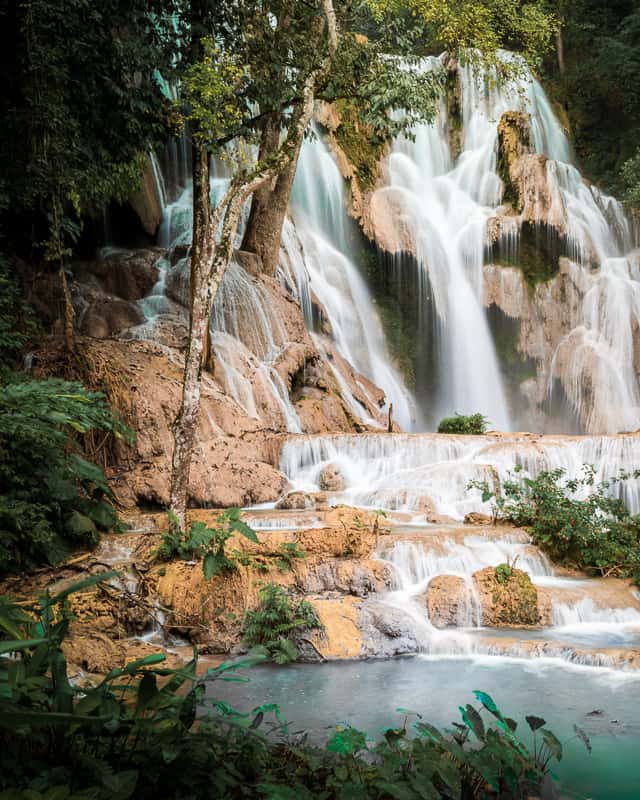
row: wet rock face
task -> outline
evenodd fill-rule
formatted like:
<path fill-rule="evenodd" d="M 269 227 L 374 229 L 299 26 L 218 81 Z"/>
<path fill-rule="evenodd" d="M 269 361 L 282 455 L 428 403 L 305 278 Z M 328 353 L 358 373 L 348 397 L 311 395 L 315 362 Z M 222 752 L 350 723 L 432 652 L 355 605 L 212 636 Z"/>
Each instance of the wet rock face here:
<path fill-rule="evenodd" d="M 166 350 L 157 344 L 144 341 L 83 341 L 89 359 L 110 364 L 110 375 L 116 376 L 120 386 L 126 386 L 129 409 L 125 420 L 138 434 L 132 447 L 118 446 L 118 461 L 113 477 L 113 485 L 121 502 L 128 506 L 139 504 L 167 505 L 169 498 L 170 469 L 173 446 L 172 424 L 180 405 L 183 362 L 180 352 Z M 200 418 L 190 475 L 190 505 L 197 506 L 230 507 L 275 501 L 282 495 L 287 484 L 285 476 L 273 466 L 268 434 L 261 431 L 259 422 L 245 414 L 233 400 L 226 395 L 212 377 L 205 373 L 203 377 Z"/>
<path fill-rule="evenodd" d="M 540 614 L 538 608 L 538 593 L 528 574 L 503 563 L 497 567 L 488 567 L 475 573 L 473 577 L 474 583 L 479 596 L 482 613 L 482 625 L 492 627 L 537 626 L 540 621 Z"/>
<path fill-rule="evenodd" d="M 531 119 L 528 113 L 517 111 L 506 111 L 502 116 L 498 125 L 498 171 L 506 186 L 507 191 L 512 178 L 513 171 L 519 159 L 524 155 L 532 152 L 531 129 Z"/>
<path fill-rule="evenodd" d="M 474 621 L 468 617 L 473 616 L 473 599 L 471 590 L 462 577 L 449 575 L 438 575 L 429 584 L 425 599 L 430 622 L 437 628 L 457 627 L 466 626 Z"/>
<path fill-rule="evenodd" d="M 300 510 L 311 509 L 315 507 L 315 499 L 310 495 L 301 491 L 294 491 L 288 493 L 282 498 L 278 502 L 275 507 L 279 510 Z"/>
<path fill-rule="evenodd" d="M 74 278 L 81 286 L 90 286 L 107 294 L 116 296 L 126 301 L 135 302 L 146 296 L 157 281 L 159 272 L 156 263 L 163 251 L 157 248 L 136 250 L 117 250 L 101 260 L 89 262 L 79 262 L 73 265 Z"/>
<path fill-rule="evenodd" d="M 339 468 L 334 464 L 329 464 L 321 470 L 319 477 L 319 486 L 321 491 L 332 492 L 341 492 L 345 490 L 346 486 L 346 481 Z"/>
<path fill-rule="evenodd" d="M 361 657 L 387 657 L 418 652 L 419 646 L 416 636 L 416 627 L 412 619 L 402 610 L 376 600 L 370 600 L 363 604 L 360 615 L 360 627 L 363 640 L 362 644 Z"/>
<path fill-rule="evenodd" d="M 227 551 L 242 550 L 247 556 L 233 571 L 218 575 L 210 581 L 205 581 L 200 563 L 173 562 L 166 565 L 157 579 L 157 590 L 164 608 L 170 609 L 169 625 L 205 647 L 210 652 L 227 652 L 240 643 L 245 611 L 258 605 L 260 588 L 267 583 L 277 583 L 294 596 L 303 594 L 316 608 L 325 630 L 311 635 L 314 645 L 324 658 L 354 658 L 360 655 L 362 637 L 359 619 L 360 599 L 388 587 L 389 581 L 386 565 L 369 557 L 376 545 L 375 516 L 346 507 L 338 507 L 325 513 L 325 527 L 316 529 L 259 532 L 260 543 L 254 543 L 236 536 L 227 545 Z M 293 542 L 304 554 L 283 571 L 281 562 L 283 545 Z M 397 652 L 405 652 L 399 643 Z M 205 516 L 211 512 L 200 512 L 199 516 Z"/>

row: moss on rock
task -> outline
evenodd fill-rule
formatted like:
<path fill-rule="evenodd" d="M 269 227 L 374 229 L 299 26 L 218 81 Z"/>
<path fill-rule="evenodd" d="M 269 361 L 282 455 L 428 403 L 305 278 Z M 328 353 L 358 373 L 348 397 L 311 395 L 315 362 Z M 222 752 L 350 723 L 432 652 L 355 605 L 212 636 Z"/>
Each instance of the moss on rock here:
<path fill-rule="evenodd" d="M 502 564 L 497 567 L 488 567 L 474 574 L 474 580 L 480 596 L 483 624 L 492 627 L 507 627 L 534 626 L 539 624 L 538 593 L 528 574 L 507 564 Z"/>
<path fill-rule="evenodd" d="M 374 187 L 377 181 L 379 172 L 379 166 L 389 142 L 375 133 L 370 126 L 363 124 L 355 106 L 346 100 L 341 100 L 336 102 L 334 106 L 340 121 L 334 131 L 334 135 L 337 143 L 344 153 L 355 173 L 361 190 L 365 191 Z"/>

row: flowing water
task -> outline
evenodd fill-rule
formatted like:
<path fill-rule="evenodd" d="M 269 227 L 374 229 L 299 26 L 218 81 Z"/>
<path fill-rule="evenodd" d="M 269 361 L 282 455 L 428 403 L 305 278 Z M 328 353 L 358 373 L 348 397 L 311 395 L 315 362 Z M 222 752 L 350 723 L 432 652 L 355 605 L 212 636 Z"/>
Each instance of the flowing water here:
<path fill-rule="evenodd" d="M 380 221 L 388 239 L 399 243 L 415 258 L 414 292 L 424 295 L 423 308 L 434 307 L 437 323 L 435 332 L 436 364 L 416 365 L 417 373 L 426 368 L 437 374 L 436 387 L 428 398 L 432 422 L 454 411 L 486 414 L 493 426 L 509 431 L 513 414 L 507 406 L 503 379 L 483 306 L 483 263 L 487 242 L 498 233 L 492 255 L 508 260 L 520 252 L 522 224 L 533 224 L 538 257 L 544 259 L 544 239 L 561 238 L 563 252 L 571 259 L 575 282 L 580 286 L 579 306 L 574 319 L 566 319 L 568 330 L 536 364 L 540 377 L 547 376 L 549 393 L 557 379 L 578 423 L 585 431 L 608 432 L 636 429 L 640 423 L 640 399 L 633 340 L 640 318 L 640 268 L 634 252 L 634 234 L 620 203 L 585 182 L 572 162 L 570 144 L 540 84 L 524 68 L 522 78 L 501 86 L 469 68 L 458 67 L 456 77 L 459 93 L 459 119 L 452 118 L 443 99 L 435 123 L 418 127 L 412 140 L 396 140 L 388 160 L 389 182 L 372 200 L 392 217 Z M 498 124 L 503 113 L 517 109 L 528 113 L 533 152 L 544 157 L 536 181 L 528 183 L 527 207 L 519 217 L 503 207 L 503 184 L 498 174 Z M 425 69 L 440 68 L 440 59 L 427 59 Z M 559 254 L 545 256 L 552 269 Z M 570 313 L 562 305 L 553 311 L 559 315 Z M 460 134 L 460 153 L 451 147 Z M 397 252 L 396 259 L 401 262 L 407 256 Z"/>
<path fill-rule="evenodd" d="M 331 154 L 316 132 L 314 139 L 303 144 L 293 189 L 291 203 L 298 242 L 292 241 L 292 227 L 285 231 L 283 243 L 288 262 L 293 265 L 308 326 L 312 328 L 310 294 L 314 294 L 328 314 L 334 341 L 340 354 L 363 375 L 384 389 L 388 403 L 393 403 L 395 418 L 403 429 L 410 430 L 417 426 L 415 403 L 397 370 L 392 366 L 385 342 L 384 334 L 369 292 L 350 251 L 343 179 Z M 349 404 L 359 417 L 363 412 L 354 401 Z M 346 382 L 336 375 L 343 389 Z"/>
<path fill-rule="evenodd" d="M 303 145 L 283 236 L 278 280 L 299 304 L 306 325 L 355 418 L 371 426 L 382 426 L 372 383 L 382 388 L 403 431 L 423 430 L 453 412 L 486 414 L 493 427 L 507 431 L 524 419 L 533 429 L 549 409 L 541 402 L 524 414 L 515 412 L 507 374 L 484 304 L 489 260 L 516 265 L 532 232 L 544 259 L 566 257 L 563 269 L 574 288 L 573 303 L 551 305 L 551 314 L 563 315 L 560 334 L 531 355 L 544 399 L 559 388 L 570 413 L 561 429 L 588 432 L 587 436 L 440 436 L 429 434 L 290 436 L 283 445 L 280 466 L 293 489 L 317 493 L 323 468 L 332 464 L 343 474 L 345 489 L 328 494 L 327 501 L 385 510 L 402 521 L 376 552 L 391 573 L 391 586 L 378 599 L 410 620 L 421 655 L 409 660 L 257 670 L 249 689 L 224 687 L 225 696 L 240 707 L 271 700 L 281 703 L 286 715 L 317 734 L 338 715 L 377 734 L 398 706 L 415 707 L 435 723 L 450 723 L 455 703 L 468 701 L 473 687 L 491 692 L 501 707 L 542 714 L 564 739 L 575 721 L 594 738 L 594 755 L 590 760 L 573 742 L 559 771 L 576 793 L 613 800 L 636 797 L 640 774 L 634 754 L 640 742 L 640 730 L 631 710 L 640 701 L 640 680 L 630 667 L 640 644 L 640 599 L 624 584 L 560 576 L 522 532 L 459 525 L 465 514 L 490 510 L 470 481 L 485 482 L 496 490 L 515 468 L 532 477 L 544 469 L 562 468 L 573 478 L 586 463 L 594 465 L 597 481 L 640 466 L 640 436 L 608 434 L 640 428 L 640 403 L 634 338 L 640 328 L 640 259 L 635 256 L 633 230 L 619 203 L 583 180 L 573 161 L 569 143 L 541 86 L 527 74 L 510 85 L 499 85 L 458 67 L 459 114 L 454 120 L 444 99 L 434 122 L 393 143 L 385 170 L 388 182 L 374 194 L 372 203 L 386 210 L 381 224 L 387 239 L 402 245 L 389 250 L 390 281 L 407 281 L 421 314 L 414 332 L 416 351 L 432 354 L 416 366 L 417 401 L 390 356 L 385 334 L 349 228 L 344 183 L 332 154 L 318 134 Z M 300 435 L 301 425 L 287 387 L 276 367 L 288 337 L 263 285 L 234 262 L 225 276 L 212 317 L 212 337 L 221 385 L 245 412 L 272 428 Z M 159 280 L 140 306 L 146 320 L 136 335 L 159 339 L 163 320 L 184 319 L 191 223 L 191 192 L 182 167 L 170 159 L 161 170 L 153 163 L 158 195 L 167 199 L 159 241 L 168 251 L 158 262 Z M 539 630 L 490 630 L 482 627 L 482 609 L 473 574 L 515 559 L 550 605 L 546 627 Z M 521 110 L 529 114 L 532 148 L 526 207 L 517 213 L 503 205 L 504 186 L 498 172 L 498 124 L 504 111 Z M 439 629 L 430 618 L 424 598 L 433 580 L 446 574 L 461 580 L 454 627 Z M 323 523 L 315 511 L 278 515 L 254 508 L 247 518 L 259 530 L 313 529 Z M 502 292 L 521 293 L 512 317 L 525 305 L 525 283 L 506 268 L 501 278 Z M 640 513 L 640 481 L 634 479 L 614 489 L 634 513 Z M 212 199 L 218 198 L 229 180 L 220 171 L 211 184 Z M 424 69 L 439 69 L 440 59 L 427 59 Z"/>
<path fill-rule="evenodd" d="M 345 480 L 345 490 L 331 495 L 332 501 L 367 507 L 407 512 L 423 516 L 428 506 L 458 521 L 471 511 L 489 512 L 489 504 L 482 504 L 481 490 L 468 488 L 471 480 L 485 481 L 494 489 L 517 468 L 533 477 L 543 470 L 564 468 L 569 478 L 579 476 L 583 465 L 593 465 L 597 482 L 613 477 L 621 470 L 631 473 L 640 465 L 640 436 L 556 436 L 534 437 L 513 435 L 495 436 L 449 436 L 433 434 L 395 435 L 377 434 L 290 437 L 283 445 L 280 467 L 296 490 L 318 491 L 321 470 L 329 464 L 337 465 Z M 640 480 L 632 479 L 614 488 L 633 513 L 640 513 Z"/>

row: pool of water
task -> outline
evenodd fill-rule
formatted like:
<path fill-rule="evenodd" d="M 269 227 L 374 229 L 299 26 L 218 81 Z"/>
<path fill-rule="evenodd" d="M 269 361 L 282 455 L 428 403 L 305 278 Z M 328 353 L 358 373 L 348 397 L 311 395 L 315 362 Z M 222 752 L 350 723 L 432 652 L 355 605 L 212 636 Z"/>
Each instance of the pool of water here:
<path fill-rule="evenodd" d="M 565 744 L 564 760 L 552 768 L 561 780 L 563 796 L 604 800 L 638 800 L 640 796 L 640 675 L 586 667 L 568 666 L 553 660 L 530 661 L 491 657 L 467 659 L 416 657 L 389 660 L 280 666 L 264 665 L 249 670 L 250 683 L 210 683 L 208 692 L 245 711 L 265 702 L 278 703 L 286 720 L 292 723 L 289 731 L 307 730 L 317 740 L 327 737 L 335 723 L 349 723 L 377 738 L 386 727 L 397 725 L 404 719 L 396 710 L 399 706 L 419 712 L 429 721 L 443 728 L 458 720 L 457 705 L 475 701 L 471 691 L 478 688 L 490 694 L 504 713 L 520 721 L 519 732 L 524 736 L 526 713 L 543 716 L 548 726 Z M 574 735 L 574 723 L 584 729 L 592 740 L 593 752 L 590 756 Z"/>

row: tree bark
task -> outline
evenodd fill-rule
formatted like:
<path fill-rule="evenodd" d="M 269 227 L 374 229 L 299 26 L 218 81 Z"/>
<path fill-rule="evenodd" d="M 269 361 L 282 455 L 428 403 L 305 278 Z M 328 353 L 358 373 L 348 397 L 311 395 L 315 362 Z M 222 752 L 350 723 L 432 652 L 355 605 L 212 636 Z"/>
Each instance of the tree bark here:
<path fill-rule="evenodd" d="M 65 343 L 69 353 L 76 353 L 75 323 L 75 311 L 71 294 L 66 274 L 64 263 L 61 262 L 59 270 L 63 294 L 64 312 L 64 327 Z"/>
<path fill-rule="evenodd" d="M 211 217 L 209 194 L 209 154 L 203 146 L 193 143 L 193 229 L 190 274 L 191 308 L 188 343 L 185 358 L 181 407 L 173 424 L 174 442 L 170 495 L 170 505 L 173 515 L 170 526 L 177 531 L 186 531 L 186 511 L 188 504 L 188 494 L 189 478 L 200 404 L 201 374 L 208 321 L 207 305 L 201 302 L 203 278 L 209 258 L 211 245 L 209 228 Z"/>
<path fill-rule="evenodd" d="M 255 192 L 252 199 L 251 209 L 241 249 L 257 254 L 261 258 L 263 273 L 274 277 L 278 267 L 281 236 L 292 186 L 295 175 L 301 143 L 301 141 L 289 164 L 278 175 Z M 269 118 L 263 132 L 259 159 L 263 162 L 278 149 L 279 126 L 273 118 Z"/>
<path fill-rule="evenodd" d="M 564 45 L 563 38 L 562 29 L 563 28 L 559 27 L 556 33 L 556 44 L 557 58 L 560 75 L 564 77 L 566 70 L 564 52 Z"/>

